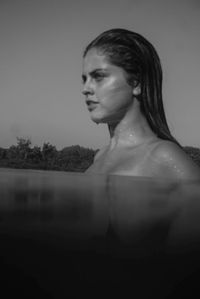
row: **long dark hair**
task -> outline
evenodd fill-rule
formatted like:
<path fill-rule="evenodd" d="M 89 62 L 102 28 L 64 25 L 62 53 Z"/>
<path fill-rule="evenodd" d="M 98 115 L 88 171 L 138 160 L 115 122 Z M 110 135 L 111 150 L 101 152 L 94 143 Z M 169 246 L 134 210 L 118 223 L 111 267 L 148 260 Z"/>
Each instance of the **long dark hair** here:
<path fill-rule="evenodd" d="M 125 29 L 112 29 L 102 33 L 87 46 L 83 54 L 84 58 L 90 49 L 95 48 L 108 57 L 109 62 L 122 68 L 125 70 L 128 76 L 127 80 L 129 84 L 132 84 L 133 80 L 138 82 L 141 86 L 140 104 L 142 113 L 144 114 L 152 130 L 159 138 L 172 141 L 181 146 L 178 142 L 171 134 L 167 122 L 163 106 L 162 91 L 162 70 L 159 57 L 155 49 L 152 44 L 139 34 Z"/>

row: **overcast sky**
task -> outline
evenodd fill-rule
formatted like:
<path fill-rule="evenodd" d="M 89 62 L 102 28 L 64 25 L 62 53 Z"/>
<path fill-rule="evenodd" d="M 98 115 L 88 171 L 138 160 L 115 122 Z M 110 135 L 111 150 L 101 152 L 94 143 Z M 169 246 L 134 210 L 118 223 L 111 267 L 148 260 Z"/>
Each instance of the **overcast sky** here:
<path fill-rule="evenodd" d="M 145 36 L 156 48 L 161 59 L 164 75 L 163 90 L 164 104 L 168 122 L 173 135 L 184 145 L 200 146 L 200 0 L 103 0 L 99 1 L 93 0 L 76 1 L 60 0 L 0 0 L 0 39 L 1 43 L 0 58 L 0 147 L 8 147 L 16 143 L 16 137 L 27 137 L 31 139 L 33 145 L 41 145 L 45 142 L 49 142 L 59 149 L 76 144 L 94 149 L 99 148 L 108 143 L 109 137 L 106 125 L 97 125 L 91 121 L 81 93 L 82 53 L 86 45 L 101 32 L 115 27 L 124 28 L 135 31 Z"/>

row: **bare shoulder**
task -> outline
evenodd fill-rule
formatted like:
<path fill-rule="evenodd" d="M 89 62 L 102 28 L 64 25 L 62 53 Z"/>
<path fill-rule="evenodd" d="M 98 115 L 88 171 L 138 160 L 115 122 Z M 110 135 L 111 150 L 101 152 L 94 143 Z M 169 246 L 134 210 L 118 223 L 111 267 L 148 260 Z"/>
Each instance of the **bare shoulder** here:
<path fill-rule="evenodd" d="M 152 154 L 154 158 L 163 169 L 164 170 L 172 177 L 174 177 L 184 179 L 200 179 L 200 167 L 190 158 L 188 154 L 185 153 L 183 149 L 176 144 L 170 141 L 161 140 L 156 145 Z"/>

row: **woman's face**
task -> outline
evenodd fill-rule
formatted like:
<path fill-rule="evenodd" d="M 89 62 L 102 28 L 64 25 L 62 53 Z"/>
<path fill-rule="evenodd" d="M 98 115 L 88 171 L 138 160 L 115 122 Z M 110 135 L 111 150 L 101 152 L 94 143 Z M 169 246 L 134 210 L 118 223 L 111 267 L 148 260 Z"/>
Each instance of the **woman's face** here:
<path fill-rule="evenodd" d="M 133 89 L 127 82 L 127 73 L 121 68 L 115 65 L 111 64 L 107 58 L 94 48 L 88 51 L 83 61 L 83 73 L 82 77 L 83 81 L 83 93 L 86 99 L 86 103 L 92 120 L 97 123 L 109 123 L 116 122 L 120 121 L 125 114 L 127 110 L 131 105 L 133 100 Z"/>

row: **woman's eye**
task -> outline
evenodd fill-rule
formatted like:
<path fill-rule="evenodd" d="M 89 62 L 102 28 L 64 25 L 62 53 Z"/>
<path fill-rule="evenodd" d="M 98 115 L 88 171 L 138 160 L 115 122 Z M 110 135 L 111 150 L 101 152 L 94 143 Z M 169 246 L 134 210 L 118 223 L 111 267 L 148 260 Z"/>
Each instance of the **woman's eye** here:
<path fill-rule="evenodd" d="M 84 76 L 82 76 L 82 84 L 85 84 L 86 80 L 86 77 Z"/>
<path fill-rule="evenodd" d="M 95 73 L 94 78 L 96 81 L 100 81 L 103 80 L 104 76 L 105 75 L 100 74 L 96 74 Z"/>

